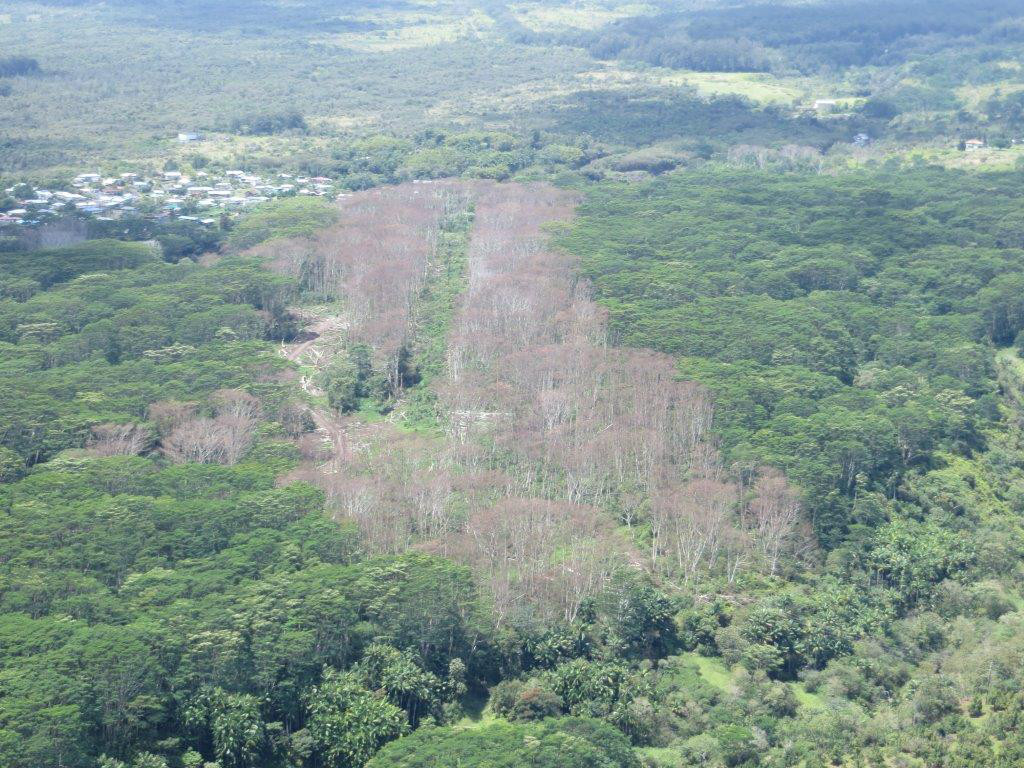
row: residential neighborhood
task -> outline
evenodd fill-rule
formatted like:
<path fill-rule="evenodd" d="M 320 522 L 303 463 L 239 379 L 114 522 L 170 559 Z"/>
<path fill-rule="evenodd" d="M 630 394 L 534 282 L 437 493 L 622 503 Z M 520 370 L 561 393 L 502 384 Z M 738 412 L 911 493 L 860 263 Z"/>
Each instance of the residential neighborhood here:
<path fill-rule="evenodd" d="M 282 173 L 271 180 L 239 169 L 221 172 L 198 171 L 191 175 L 178 171 L 167 171 L 153 174 L 129 172 L 113 176 L 92 172 L 78 174 L 64 189 L 37 189 L 28 184 L 19 184 L 3 189 L 0 195 L 0 226 L 32 226 L 73 213 L 102 220 L 116 220 L 126 216 L 138 216 L 155 219 L 176 217 L 212 225 L 222 213 L 249 208 L 274 198 L 299 195 L 330 197 L 339 195 L 331 178 L 298 176 Z"/>

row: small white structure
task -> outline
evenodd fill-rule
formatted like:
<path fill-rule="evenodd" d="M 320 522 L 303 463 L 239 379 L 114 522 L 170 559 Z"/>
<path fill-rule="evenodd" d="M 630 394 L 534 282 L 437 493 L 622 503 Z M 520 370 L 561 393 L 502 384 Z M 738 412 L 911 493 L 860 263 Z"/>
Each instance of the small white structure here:
<path fill-rule="evenodd" d="M 197 142 L 202 140 L 202 135 L 196 132 L 178 132 L 177 137 L 179 143 L 188 143 Z"/>
<path fill-rule="evenodd" d="M 971 139 L 966 141 L 964 145 L 965 151 L 970 152 L 977 151 L 985 148 L 986 144 L 984 140 L 978 139 Z"/>

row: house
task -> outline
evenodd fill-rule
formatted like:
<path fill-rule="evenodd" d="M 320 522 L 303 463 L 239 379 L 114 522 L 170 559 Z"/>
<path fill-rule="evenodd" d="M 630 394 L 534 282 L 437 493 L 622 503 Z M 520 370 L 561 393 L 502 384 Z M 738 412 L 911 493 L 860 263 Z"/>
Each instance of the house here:
<path fill-rule="evenodd" d="M 178 132 L 177 137 L 179 143 L 188 143 L 197 142 L 202 140 L 202 135 L 195 132 Z"/>
<path fill-rule="evenodd" d="M 964 147 L 965 151 L 970 152 L 977 151 L 985 148 L 986 144 L 984 140 L 978 139 L 971 139 L 964 142 Z"/>
<path fill-rule="evenodd" d="M 169 181 L 177 181 L 182 179 L 182 173 L 175 171 L 169 171 L 163 173 L 164 180 Z"/>
<path fill-rule="evenodd" d="M 816 99 L 813 105 L 815 111 L 824 112 L 832 112 L 838 107 L 838 101 L 831 99 Z"/>

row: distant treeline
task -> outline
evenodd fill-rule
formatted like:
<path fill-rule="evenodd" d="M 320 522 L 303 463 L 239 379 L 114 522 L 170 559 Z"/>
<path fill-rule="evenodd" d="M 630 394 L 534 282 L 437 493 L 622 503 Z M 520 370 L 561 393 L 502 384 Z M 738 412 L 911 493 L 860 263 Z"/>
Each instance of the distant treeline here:
<path fill-rule="evenodd" d="M 230 132 L 245 135 L 271 135 L 293 130 L 302 131 L 307 130 L 307 124 L 303 116 L 296 111 L 291 110 L 275 113 L 255 114 L 234 118 L 230 124 Z"/>
<path fill-rule="evenodd" d="M 210 32 L 221 32 L 225 30 L 240 30 L 248 34 L 263 35 L 284 30 L 315 30 L 323 32 L 334 32 L 373 28 L 374 24 L 361 18 L 355 18 L 359 9 L 372 4 L 371 0 L 345 0 L 343 15 L 327 0 L 315 0 L 305 3 L 285 6 L 272 0 L 219 0 L 215 3 L 185 2 L 178 0 L 112 0 L 101 4 L 115 10 L 122 18 L 149 27 Z M 75 6 L 101 5 L 91 0 L 48 0 L 48 5 Z M 396 0 L 388 5 L 397 8 L 406 4 Z"/>
<path fill-rule="evenodd" d="M 0 58 L 0 76 L 9 76 L 30 75 L 39 74 L 42 70 L 37 60 L 33 58 L 22 56 L 12 56 L 8 57 Z"/>
<path fill-rule="evenodd" d="M 624 19 L 598 30 L 577 35 L 575 42 L 599 58 L 617 58 L 640 61 L 653 65 L 707 71 L 765 71 L 782 67 L 810 71 L 826 68 L 900 62 L 925 41 L 932 46 L 964 36 L 983 35 L 997 42 L 1021 34 L 1017 26 L 1006 21 L 1019 15 L 1019 3 L 1008 0 L 986 0 L 971 4 L 915 0 L 897 7 L 882 2 L 854 3 L 832 6 L 802 6 L 755 5 L 686 13 L 674 12 L 653 16 Z"/>
<path fill-rule="evenodd" d="M 771 49 L 749 37 L 739 37 L 729 33 L 705 38 L 696 38 L 688 31 L 692 20 L 676 13 L 656 16 L 628 19 L 598 32 L 586 34 L 581 42 L 593 56 L 602 59 L 619 58 L 644 62 L 656 66 L 703 71 L 768 71 L 778 57 Z"/>

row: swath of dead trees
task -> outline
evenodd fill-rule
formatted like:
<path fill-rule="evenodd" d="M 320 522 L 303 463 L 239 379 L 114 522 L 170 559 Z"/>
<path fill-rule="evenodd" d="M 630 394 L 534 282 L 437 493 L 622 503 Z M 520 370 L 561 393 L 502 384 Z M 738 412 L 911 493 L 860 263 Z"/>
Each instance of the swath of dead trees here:
<path fill-rule="evenodd" d="M 345 322 L 349 342 L 366 344 L 374 351 L 376 367 L 384 373 L 393 392 L 402 389 L 402 363 L 409 351 L 414 320 L 412 310 L 426 280 L 444 216 L 467 205 L 466 193 L 457 185 L 447 183 L 382 188 L 354 194 L 340 202 L 341 214 L 338 224 L 323 230 L 314 237 L 271 242 L 252 251 L 266 258 L 273 269 L 296 278 L 308 292 L 345 300 Z"/>
<path fill-rule="evenodd" d="M 475 207 L 464 293 L 452 323 L 447 347 L 447 376 L 435 383 L 444 437 L 422 436 L 383 426 L 366 438 L 364 446 L 310 477 L 324 487 L 337 516 L 356 521 L 370 550 L 394 553 L 418 546 L 468 562 L 492 595 L 497 623 L 558 618 L 572 621 L 587 598 L 601 589 L 618 567 L 644 567 L 695 590 L 710 571 L 733 579 L 749 568 L 775 573 L 784 557 L 807 543 L 796 496 L 779 473 L 765 472 L 748 488 L 729 480 L 709 437 L 714 408 L 706 390 L 678 379 L 671 358 L 653 352 L 609 347 L 605 316 L 579 277 L 572 257 L 550 246 L 546 224 L 570 221 L 576 201 L 572 195 L 544 185 L 479 184 L 446 185 L 424 193 L 407 186 L 361 197 L 348 205 L 341 225 L 311 245 L 275 255 L 279 267 L 301 276 L 319 290 L 342 293 L 351 312 L 351 340 L 369 343 L 383 360 L 410 339 L 415 297 L 427 278 L 433 244 L 430 232 L 455 194 Z"/>

